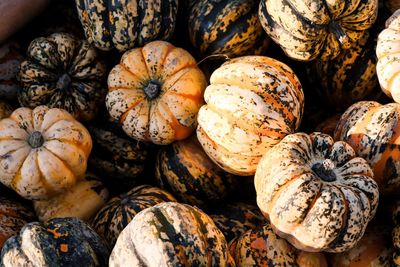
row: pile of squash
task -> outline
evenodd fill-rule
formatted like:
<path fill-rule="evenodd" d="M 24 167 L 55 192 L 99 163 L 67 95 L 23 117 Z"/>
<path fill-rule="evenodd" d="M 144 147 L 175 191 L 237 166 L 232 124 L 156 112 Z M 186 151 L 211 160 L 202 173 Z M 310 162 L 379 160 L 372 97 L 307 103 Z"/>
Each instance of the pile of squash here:
<path fill-rule="evenodd" d="M 206 266 L 385 267 L 400 266 L 400 2 L 396 0 L 122 0 L 55 0 L 15 1 L 5 0 L 0 10 L 9 20 L 0 32 L 0 266 Z"/>

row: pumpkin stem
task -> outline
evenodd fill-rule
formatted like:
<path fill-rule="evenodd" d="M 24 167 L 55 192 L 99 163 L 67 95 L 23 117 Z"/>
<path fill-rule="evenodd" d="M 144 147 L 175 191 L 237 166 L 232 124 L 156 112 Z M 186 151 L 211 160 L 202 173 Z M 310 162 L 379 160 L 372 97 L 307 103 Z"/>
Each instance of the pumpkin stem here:
<path fill-rule="evenodd" d="M 350 44 L 348 36 L 347 36 L 342 27 L 338 22 L 334 21 L 332 21 L 328 26 L 329 31 L 334 34 L 341 44 L 343 48 L 347 49 L 348 47 L 349 49 Z"/>
<path fill-rule="evenodd" d="M 329 159 L 325 159 L 325 160 L 321 162 L 317 162 L 313 164 L 312 169 L 322 180 L 328 182 L 332 182 L 336 180 L 336 175 L 333 170 L 334 168 L 335 167 L 333 162 Z"/>
<path fill-rule="evenodd" d="M 40 131 L 35 131 L 29 136 L 28 140 L 28 144 L 33 148 L 37 148 L 42 146 L 44 142 L 44 139 Z"/>
<path fill-rule="evenodd" d="M 144 91 L 144 92 L 146 96 L 149 100 L 153 100 L 155 98 L 160 94 L 161 90 L 161 85 L 159 82 L 152 80 L 145 86 Z"/>
<path fill-rule="evenodd" d="M 56 87 L 61 90 L 65 90 L 69 88 L 71 84 L 72 81 L 70 77 L 67 73 L 64 73 L 64 74 L 60 76 L 57 82 Z"/>

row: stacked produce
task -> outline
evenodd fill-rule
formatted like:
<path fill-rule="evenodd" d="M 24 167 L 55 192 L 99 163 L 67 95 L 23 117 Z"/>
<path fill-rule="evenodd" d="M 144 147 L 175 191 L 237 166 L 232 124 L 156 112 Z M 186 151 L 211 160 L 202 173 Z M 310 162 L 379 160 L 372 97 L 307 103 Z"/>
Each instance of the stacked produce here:
<path fill-rule="evenodd" d="M 90 0 L 37 1 L 42 8 L 32 9 L 32 3 L 18 1 L 0 6 L 0 11 L 11 18 L 0 31 L 0 71 L 0 266 L 254 266 L 337 267 L 400 266 L 400 4 L 395 0 L 259 0 Z M 19 19 L 24 8 L 29 16 Z"/>

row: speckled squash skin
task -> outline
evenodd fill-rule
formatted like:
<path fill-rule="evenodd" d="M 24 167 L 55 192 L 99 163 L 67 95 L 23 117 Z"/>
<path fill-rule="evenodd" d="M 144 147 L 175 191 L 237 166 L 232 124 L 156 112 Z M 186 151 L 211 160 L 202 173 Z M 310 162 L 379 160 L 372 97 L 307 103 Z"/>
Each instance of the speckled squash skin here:
<path fill-rule="evenodd" d="M 106 51 L 115 48 L 121 52 L 123 52 L 131 48 L 144 45 L 155 40 L 167 40 L 171 38 L 175 27 L 175 23 L 178 7 L 178 0 L 152 0 L 148 1 L 130 0 L 91 0 L 87 1 L 83 0 L 75 0 L 80 20 L 85 32 L 86 38 L 98 48 Z"/>
<path fill-rule="evenodd" d="M 257 195 L 257 203 L 263 213 L 270 221 L 275 232 L 286 239 L 297 248 L 306 251 L 313 252 L 317 251 L 338 252 L 347 250 L 354 246 L 362 236 L 368 223 L 374 216 L 377 208 L 379 196 L 378 186 L 373 179 L 373 172 L 365 159 L 356 156 L 354 151 L 347 143 L 340 141 L 335 143 L 329 135 L 316 132 L 309 135 L 304 133 L 298 133 L 286 136 L 283 140 L 268 151 L 259 163 L 255 177 L 255 184 Z"/>
<path fill-rule="evenodd" d="M 36 219 L 35 213 L 31 207 L 24 203 L 12 198 L 0 196 L 0 249 L 2 248 L 5 241 L 12 236 L 17 234 L 25 224 L 32 221 Z"/>
<path fill-rule="evenodd" d="M 211 75 L 210 84 L 206 89 L 204 97 L 207 104 L 201 107 L 198 117 L 197 137 L 208 156 L 224 170 L 237 175 L 246 176 L 254 174 L 258 163 L 263 154 L 287 135 L 295 132 L 299 127 L 303 112 L 304 96 L 300 82 L 291 69 L 286 65 L 272 58 L 260 56 L 244 56 L 227 61 Z"/>
<path fill-rule="evenodd" d="M 161 148 L 157 156 L 156 167 L 156 175 L 157 181 L 160 187 L 165 188 L 173 193 L 183 202 L 193 205 L 197 205 L 201 206 L 209 203 L 221 201 L 233 193 L 237 188 L 239 178 L 225 172 L 210 160 L 199 143 L 196 136 L 189 137 L 191 138 L 176 142 L 168 146 Z"/>
<path fill-rule="evenodd" d="M 18 100 L 21 105 L 32 108 L 41 105 L 46 105 L 50 107 L 61 108 L 66 110 L 79 120 L 84 121 L 92 119 L 97 113 L 99 106 L 103 103 L 107 90 L 104 83 L 106 72 L 106 66 L 99 58 L 98 51 L 87 42 L 76 38 L 71 35 L 64 33 L 54 33 L 47 37 L 40 37 L 33 40 L 30 44 L 27 51 L 28 59 L 21 63 L 18 78 L 22 87 L 18 94 Z"/>
<path fill-rule="evenodd" d="M 89 133 L 83 125 L 77 121 L 65 110 L 40 106 L 34 109 L 24 108 L 19 108 L 14 111 L 11 116 L 0 121 L 0 165 L 0 182 L 12 189 L 25 198 L 39 200 L 47 199 L 59 193 L 72 186 L 85 175 L 87 162 L 92 146 L 92 142 Z"/>
<path fill-rule="evenodd" d="M 376 67 L 377 59 L 375 53 L 376 36 L 366 31 L 364 35 L 356 42 L 352 43 L 350 48 L 341 52 L 335 59 L 327 61 L 317 60 L 310 63 L 309 74 L 315 85 L 315 90 L 323 101 L 339 111 L 344 110 L 357 101 L 368 99 L 373 99 L 380 93 L 376 71 Z"/>
<path fill-rule="evenodd" d="M 241 235 L 248 230 L 253 229 L 262 224 L 267 222 L 258 207 L 254 205 L 238 202 L 230 202 L 228 203 L 222 203 L 218 205 L 215 205 L 207 209 L 207 214 L 211 217 L 215 224 L 223 233 L 227 241 L 228 242 Z"/>
<path fill-rule="evenodd" d="M 376 49 L 376 53 L 378 58 L 377 69 L 377 74 L 381 88 L 385 94 L 392 98 L 395 102 L 400 103 L 400 59 L 400 10 L 397 10 L 385 23 L 386 28 L 379 34 Z"/>
<path fill-rule="evenodd" d="M 103 236 L 110 246 L 110 247 L 114 246 L 115 242 L 122 231 L 140 211 L 151 207 L 163 202 L 176 202 L 176 199 L 168 192 L 159 188 L 146 185 L 142 185 L 136 187 L 125 193 L 111 199 L 105 206 L 101 208 L 93 219 L 91 224 L 96 231 L 102 236 Z"/>
<path fill-rule="evenodd" d="M 329 135 L 332 136 L 334 135 L 334 132 L 336 128 L 336 126 L 340 119 L 342 115 L 343 114 L 336 114 L 334 115 L 329 117 L 316 126 L 315 131 L 316 132 L 321 132 Z"/>
<path fill-rule="evenodd" d="M 37 222 L 28 223 L 23 227 L 18 235 L 7 240 L 1 252 L 1 266 L 7 267 L 24 266 L 36 266 L 40 267 L 49 266 L 83 266 L 98 267 L 107 266 L 109 253 L 109 249 L 102 239 L 97 235 L 95 231 L 82 221 L 76 218 L 57 218 L 51 220 L 44 224 Z"/>
<path fill-rule="evenodd" d="M 270 224 L 268 222 L 262 226 L 255 229 L 249 230 L 239 237 L 230 242 L 230 252 L 235 261 L 237 267 L 256 266 L 269 266 L 284 267 L 288 266 L 295 267 L 328 267 L 326 259 L 322 253 L 318 253 L 302 252 L 298 251 L 285 240 L 275 234 Z"/>
<path fill-rule="evenodd" d="M 378 0 L 345 0 L 341 1 L 313 0 L 261 0 L 259 10 L 259 17 L 262 25 L 267 33 L 284 51 L 288 56 L 297 60 L 309 61 L 318 58 L 324 60 L 334 59 L 341 51 L 349 48 L 351 44 L 361 38 L 364 31 L 372 26 L 377 17 L 378 7 Z"/>
<path fill-rule="evenodd" d="M 367 229 L 363 237 L 356 245 L 356 246 L 349 250 L 341 253 L 330 254 L 329 261 L 330 259 L 331 266 L 350 267 L 393 267 L 395 266 L 392 260 L 392 256 L 393 250 L 390 243 L 390 234 L 387 230 L 391 227 L 384 226 L 370 225 Z"/>
<path fill-rule="evenodd" d="M 201 0 L 195 2 L 190 10 L 190 16 L 188 22 L 188 29 L 191 42 L 203 56 L 214 54 L 226 54 L 231 57 L 247 55 L 258 55 L 263 53 L 267 48 L 270 40 L 264 31 L 258 18 L 258 9 L 259 1 L 253 0 Z"/>
<path fill-rule="evenodd" d="M 17 80 L 17 75 L 19 68 L 20 64 L 23 60 L 21 49 L 18 43 L 12 41 L 8 41 L 0 46 L 0 98 L 4 100 L 15 101 L 16 103 L 17 97 L 17 93 L 20 89 L 20 85 Z"/>
<path fill-rule="evenodd" d="M 137 140 L 151 142 L 162 145 L 170 144 L 174 141 L 184 139 L 190 135 L 197 125 L 196 117 L 199 109 L 203 103 L 203 93 L 206 86 L 206 79 L 201 70 L 197 67 L 195 59 L 185 50 L 174 46 L 167 42 L 161 41 L 154 41 L 141 48 L 137 48 L 127 52 L 122 56 L 120 64 L 112 69 L 108 77 L 108 84 L 109 92 L 106 98 L 106 106 L 111 117 L 119 122 L 126 133 L 131 137 Z"/>
<path fill-rule="evenodd" d="M 123 266 L 146 266 L 150 267 L 179 266 L 232 266 L 232 259 L 229 254 L 228 245 L 222 233 L 215 225 L 210 217 L 197 208 L 188 205 L 171 202 L 159 204 L 140 212 L 122 232 L 118 238 L 117 242 L 111 254 L 109 262 L 110 267 Z"/>
<path fill-rule="evenodd" d="M 13 109 L 7 102 L 0 100 L 0 119 L 2 119 L 6 118 L 10 116 L 13 110 Z"/>
<path fill-rule="evenodd" d="M 40 221 L 46 221 L 54 218 L 71 217 L 75 217 L 87 222 L 95 215 L 97 211 L 105 205 L 109 195 L 108 189 L 104 185 L 99 178 L 88 172 L 83 179 L 79 181 L 72 187 L 54 197 L 47 200 L 37 201 L 33 202 L 35 211 Z"/>
<path fill-rule="evenodd" d="M 374 179 L 379 186 L 380 193 L 385 194 L 398 194 L 400 187 L 400 141 L 398 137 L 400 133 L 400 104 L 394 103 L 383 105 L 373 101 L 361 101 L 350 106 L 342 116 L 335 131 L 335 139 L 345 141 L 353 147 L 358 156 L 365 158 L 373 169 L 374 173 Z"/>
<path fill-rule="evenodd" d="M 395 207 L 392 216 L 393 222 L 395 226 L 392 232 L 393 253 L 393 261 L 396 266 L 400 266 L 400 200 L 396 200 Z"/>

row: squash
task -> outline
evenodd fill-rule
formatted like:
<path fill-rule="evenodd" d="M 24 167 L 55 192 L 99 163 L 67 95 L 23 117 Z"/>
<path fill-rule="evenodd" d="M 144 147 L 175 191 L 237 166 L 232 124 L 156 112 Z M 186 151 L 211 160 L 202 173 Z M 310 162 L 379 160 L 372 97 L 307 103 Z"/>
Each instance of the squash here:
<path fill-rule="evenodd" d="M 240 236 L 230 242 L 230 252 L 235 261 L 237 267 L 256 266 L 282 266 L 305 267 L 329 267 L 325 256 L 321 253 L 314 253 L 298 251 L 285 240 L 276 235 L 269 223 L 265 223 L 264 225 L 247 231 Z"/>
<path fill-rule="evenodd" d="M 263 30 L 258 18 L 258 9 L 259 1 L 253 0 L 238 0 L 234 1 L 226 0 L 221 1 L 213 0 L 201 0 L 192 4 L 189 12 L 190 16 L 188 22 L 188 30 L 191 42 L 202 55 L 225 54 L 231 57 L 235 57 L 245 55 L 258 55 L 263 53 L 267 48 L 270 40 Z"/>
<path fill-rule="evenodd" d="M 393 267 L 392 255 L 393 251 L 389 241 L 390 239 L 390 232 L 388 232 L 389 226 L 379 223 L 379 225 L 373 224 L 369 226 L 361 240 L 350 250 L 340 253 L 330 254 L 330 260 L 331 266 L 350 267 Z"/>
<path fill-rule="evenodd" d="M 259 18 L 264 29 L 267 33 L 284 51 L 290 57 L 297 60 L 309 61 L 318 58 L 324 60 L 328 60 L 337 57 L 342 50 L 349 49 L 352 43 L 360 39 L 364 31 L 371 27 L 377 18 L 378 8 L 378 0 L 366 0 L 362 1 L 354 0 L 339 1 L 315 0 L 300 1 L 294 0 L 261 0 L 259 10 Z"/>
<path fill-rule="evenodd" d="M 257 195 L 257 203 L 262 212 L 270 221 L 275 233 L 286 239 L 297 248 L 309 252 L 325 251 L 330 252 L 341 252 L 352 248 L 362 237 L 366 227 L 375 214 L 377 208 L 379 196 L 378 186 L 373 179 L 373 172 L 365 159 L 355 156 L 355 152 L 347 143 L 340 141 L 336 142 L 328 135 L 316 132 L 309 135 L 304 133 L 298 133 L 287 136 L 264 155 L 259 164 L 255 176 L 255 184 Z"/>
<path fill-rule="evenodd" d="M 28 108 L 19 108 L 14 111 L 11 116 L 0 121 L 0 174 L 0 182 L 12 189 L 25 198 L 38 200 L 47 199 L 59 193 L 72 186 L 85 175 L 87 161 L 92 145 L 91 137 L 85 127 L 77 121 L 65 110 L 40 106 L 32 110 Z"/>
<path fill-rule="evenodd" d="M 6 240 L 12 236 L 17 234 L 24 225 L 36 219 L 35 213 L 31 207 L 25 203 L 21 202 L 16 199 L 8 197 L 0 196 L 0 250 L 2 247 Z"/>
<path fill-rule="evenodd" d="M 120 0 L 113 1 L 109 0 L 97 0 L 91 1 L 79 0 L 75 0 L 80 20 L 85 32 L 86 38 L 98 48 L 106 51 L 115 48 L 121 52 L 123 52 L 131 48 L 144 45 L 155 40 L 167 40 L 171 38 L 175 27 L 175 23 L 178 7 L 178 0 L 166 0 L 146 1 L 130 0 L 132 1 Z"/>
<path fill-rule="evenodd" d="M 295 132 L 299 127 L 303 112 L 304 96 L 300 82 L 291 69 L 286 65 L 272 58 L 260 56 L 246 56 L 233 59 L 226 62 L 211 75 L 210 84 L 206 89 L 204 97 L 207 104 L 201 107 L 198 117 L 197 137 L 206 153 L 215 163 L 228 172 L 238 175 L 245 176 L 254 174 L 258 163 L 263 154 L 287 135 Z"/>
<path fill-rule="evenodd" d="M 336 114 L 334 115 L 329 117 L 316 126 L 315 131 L 316 132 L 321 132 L 329 135 L 333 137 L 336 126 L 342 115 L 343 114 Z"/>
<path fill-rule="evenodd" d="M 55 218 L 41 225 L 38 221 L 26 224 L 21 230 L 19 235 L 9 238 L 4 245 L 1 252 L 1 263 L 3 267 L 26 266 L 107 266 L 107 262 L 109 254 L 109 249 L 101 238 L 86 224 L 82 221 L 76 218 Z"/>
<path fill-rule="evenodd" d="M 400 132 L 400 124 L 398 123 L 400 118 L 400 104 L 393 103 L 382 105 L 374 101 L 361 101 L 350 106 L 342 116 L 337 125 L 334 136 L 336 140 L 341 140 L 346 142 L 352 146 L 358 156 L 365 158 L 372 168 L 374 173 L 374 180 L 378 183 L 381 194 L 397 194 L 400 189 L 400 140 L 397 138 Z"/>
<path fill-rule="evenodd" d="M 188 205 L 171 202 L 159 204 L 143 211 L 136 215 L 129 225 L 122 231 L 112 251 L 109 262 L 109 267 L 122 266 L 144 266 L 152 267 L 175 266 L 231 266 L 232 260 L 228 251 L 228 245 L 223 235 L 210 218 L 199 209 Z"/>
<path fill-rule="evenodd" d="M 207 214 L 211 217 L 217 227 L 221 230 L 225 237 L 228 242 L 241 235 L 248 230 L 256 228 L 266 222 L 266 221 L 258 207 L 256 205 L 248 204 L 240 202 L 230 202 L 226 203 L 223 203 L 216 205 L 211 206 L 206 210 Z"/>
<path fill-rule="evenodd" d="M 20 63 L 23 61 L 23 57 L 20 45 L 14 41 L 8 41 L 0 46 L 0 98 L 4 100 L 12 101 L 16 102 L 17 98 L 17 93 L 19 89 L 20 91 L 20 86 L 17 80 L 17 74 L 19 70 Z"/>
<path fill-rule="evenodd" d="M 113 198 L 97 212 L 91 223 L 94 229 L 113 247 L 118 237 L 122 231 L 140 211 L 163 202 L 176 202 L 176 199 L 168 192 L 158 188 L 147 185 L 143 185 L 133 188 L 128 192 L 120 195 Z"/>
<path fill-rule="evenodd" d="M 368 99 L 375 99 L 381 92 L 378 85 L 378 80 L 376 74 L 376 67 L 377 59 L 375 53 L 375 49 L 376 37 L 374 33 L 366 31 L 364 35 L 357 41 L 351 44 L 350 48 L 341 52 L 335 59 L 327 61 L 317 60 L 311 62 L 308 69 L 309 75 L 314 84 L 315 89 L 321 99 L 327 104 L 339 111 L 347 109 L 352 104 L 358 101 Z"/>
<path fill-rule="evenodd" d="M 238 178 L 230 174 L 225 172 L 210 160 L 197 140 L 195 136 L 191 136 L 190 138 L 180 141 L 175 142 L 168 146 L 162 147 L 159 151 L 156 162 L 156 176 L 158 184 L 161 188 L 165 188 L 175 194 L 183 202 L 193 205 L 205 205 L 214 202 L 222 201 L 234 192 L 238 185 Z"/>
<path fill-rule="evenodd" d="M 93 149 L 88 161 L 89 169 L 98 175 L 110 189 L 116 192 L 125 192 L 140 183 L 142 175 L 144 171 L 149 148 L 143 143 L 129 138 L 118 125 L 119 124 L 106 119 L 102 119 L 96 124 L 89 125 L 88 129 L 93 140 Z"/>
<path fill-rule="evenodd" d="M 18 93 L 18 100 L 21 105 L 32 108 L 41 105 L 64 109 L 71 113 L 77 120 L 90 120 L 95 116 L 99 107 L 103 102 L 106 94 L 106 89 L 102 82 L 105 78 L 106 72 L 106 66 L 99 58 L 97 51 L 85 41 L 77 39 L 71 35 L 63 33 L 54 33 L 47 37 L 40 37 L 35 39 L 30 43 L 27 53 L 29 58 L 21 63 L 18 78 L 20 80 L 22 88 Z"/>
<path fill-rule="evenodd" d="M 98 210 L 104 206 L 108 198 L 109 193 L 107 189 L 99 179 L 99 178 L 89 173 L 87 173 L 83 179 L 79 181 L 72 187 L 54 197 L 47 200 L 35 201 L 33 202 L 35 211 L 40 221 L 47 221 L 54 218 L 71 217 L 75 217 L 88 222 L 90 218 L 95 215 Z"/>
<path fill-rule="evenodd" d="M 108 84 L 109 92 L 106 98 L 106 106 L 111 117 L 122 125 L 123 130 L 131 137 L 137 140 L 156 143 L 164 145 L 187 138 L 197 126 L 196 117 L 199 109 L 203 103 L 203 92 L 206 86 L 205 76 L 197 66 L 194 58 L 186 51 L 163 41 L 154 41 L 141 48 L 130 50 L 123 55 L 120 63 L 112 69 L 108 77 Z"/>
<path fill-rule="evenodd" d="M 396 200 L 394 208 L 392 215 L 392 219 L 395 226 L 392 232 L 393 253 L 393 262 L 394 262 L 396 266 L 400 266 L 400 200 Z"/>
<path fill-rule="evenodd" d="M 377 69 L 377 73 L 379 81 L 381 88 L 385 94 L 392 98 L 395 102 L 400 103 L 400 92 L 399 88 L 400 84 L 400 73 L 399 75 L 400 63 L 399 57 L 400 55 L 400 10 L 397 10 L 386 22 L 386 28 L 379 34 L 376 49 L 376 53 L 378 58 Z"/>

